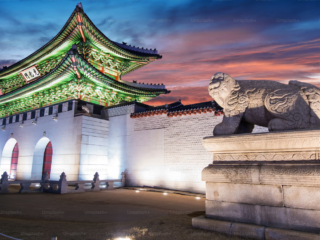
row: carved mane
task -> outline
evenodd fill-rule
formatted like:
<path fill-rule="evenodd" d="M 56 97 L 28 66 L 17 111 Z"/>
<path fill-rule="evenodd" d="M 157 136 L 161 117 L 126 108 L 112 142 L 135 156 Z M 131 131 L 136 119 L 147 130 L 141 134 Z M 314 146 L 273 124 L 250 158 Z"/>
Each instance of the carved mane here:
<path fill-rule="evenodd" d="M 230 91 L 230 93 L 226 99 L 224 99 L 225 104 L 224 109 L 225 114 L 227 117 L 230 116 L 239 115 L 237 114 L 243 113 L 248 105 L 248 98 L 247 94 L 241 91 L 241 88 L 238 82 L 230 76 L 228 74 L 224 74 L 224 80 L 227 84 L 228 88 Z"/>

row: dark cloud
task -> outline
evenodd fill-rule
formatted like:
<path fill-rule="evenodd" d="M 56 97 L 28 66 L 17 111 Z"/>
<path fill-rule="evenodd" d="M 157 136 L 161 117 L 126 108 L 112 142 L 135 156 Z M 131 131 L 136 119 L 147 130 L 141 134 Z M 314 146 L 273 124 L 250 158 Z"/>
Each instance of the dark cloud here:
<path fill-rule="evenodd" d="M 208 95 L 207 88 L 197 87 L 193 87 L 191 88 L 185 88 L 176 90 L 171 92 L 170 94 L 162 95 L 152 100 L 147 102 L 147 104 L 154 105 L 162 105 L 162 104 L 175 102 L 180 100 L 184 104 L 190 104 L 198 102 L 203 102 L 212 100 L 210 96 Z"/>
<path fill-rule="evenodd" d="M 8 59 L 6 60 L 0 60 L 0 68 L 1 70 L 4 66 L 8 66 L 7 67 L 15 63 L 16 62 L 18 61 L 12 59 Z"/>
<path fill-rule="evenodd" d="M 123 77 L 124 81 L 134 79 L 140 82 L 157 83 L 163 83 L 172 88 L 172 92 L 168 95 L 161 96 L 149 102 L 156 104 L 172 102 L 180 99 L 187 103 L 210 101 L 207 91 L 207 81 L 216 71 L 224 71 L 239 79 L 266 79 L 277 80 L 300 79 L 312 82 L 313 78 L 319 71 L 320 62 L 318 58 L 320 51 L 319 43 L 320 35 L 319 13 L 320 1 L 300 1 L 284 0 L 268 1 L 246 0 L 215 1 L 183 0 L 152 1 L 136 0 L 102 1 L 84 0 L 83 4 L 85 12 L 104 34 L 112 40 L 146 48 L 157 48 L 163 56 L 163 58 Z M 0 9 L 1 32 L 0 43 L 0 67 L 13 64 L 16 60 L 5 60 L 14 58 L 21 59 L 32 53 L 52 39 L 64 25 L 66 20 L 74 9 L 77 2 L 73 1 L 64 1 L 62 5 L 54 1 L 45 1 L 31 7 L 28 2 L 22 1 L 17 5 L 10 2 Z"/>
<path fill-rule="evenodd" d="M 12 15 L 4 10 L 5 9 L 0 8 L 0 19 L 4 21 L 8 22 L 14 25 L 21 25 L 21 22 L 18 20 Z"/>

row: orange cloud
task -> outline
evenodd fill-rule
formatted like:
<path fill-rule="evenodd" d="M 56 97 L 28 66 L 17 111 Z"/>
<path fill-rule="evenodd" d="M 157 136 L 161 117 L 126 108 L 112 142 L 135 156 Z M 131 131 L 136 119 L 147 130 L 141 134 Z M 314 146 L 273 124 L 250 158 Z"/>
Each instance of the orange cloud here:
<path fill-rule="evenodd" d="M 319 75 L 320 65 L 318 57 L 320 51 L 319 46 L 320 39 L 316 39 L 304 42 L 295 42 L 286 44 L 277 42 L 270 39 L 259 39 L 253 32 L 234 29 L 230 30 L 196 32 L 168 35 L 158 39 L 155 45 L 161 45 L 162 49 L 158 52 L 163 55 L 162 59 L 142 68 L 123 77 L 124 80 L 138 80 L 138 82 L 159 83 L 164 83 L 168 89 L 173 91 L 168 95 L 159 97 L 154 100 L 147 102 L 153 105 L 162 104 L 182 99 L 184 104 L 190 104 L 203 101 L 209 101 L 210 98 L 207 92 L 207 86 L 212 75 L 217 72 L 225 72 L 237 79 L 272 80 L 285 83 L 289 80 L 294 79 L 313 83 L 317 85 L 320 79 Z"/>

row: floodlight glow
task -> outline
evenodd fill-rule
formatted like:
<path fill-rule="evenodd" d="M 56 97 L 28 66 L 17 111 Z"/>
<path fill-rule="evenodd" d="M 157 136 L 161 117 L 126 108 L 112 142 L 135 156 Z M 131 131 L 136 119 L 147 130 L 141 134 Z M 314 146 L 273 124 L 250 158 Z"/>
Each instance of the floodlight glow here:
<path fill-rule="evenodd" d="M 167 195 L 167 193 L 163 193 L 163 195 Z"/>
<path fill-rule="evenodd" d="M 197 201 L 198 200 L 202 199 L 200 197 L 196 197 Z"/>
<path fill-rule="evenodd" d="M 13 138 L 10 138 L 6 143 L 2 152 L 2 156 L 0 159 L 0 170 L 1 176 L 5 171 L 9 174 L 10 174 L 10 170 L 11 164 L 12 154 L 14 147 L 17 142 L 17 140 Z"/>
<path fill-rule="evenodd" d="M 134 192 L 138 193 L 141 191 L 137 190 Z"/>

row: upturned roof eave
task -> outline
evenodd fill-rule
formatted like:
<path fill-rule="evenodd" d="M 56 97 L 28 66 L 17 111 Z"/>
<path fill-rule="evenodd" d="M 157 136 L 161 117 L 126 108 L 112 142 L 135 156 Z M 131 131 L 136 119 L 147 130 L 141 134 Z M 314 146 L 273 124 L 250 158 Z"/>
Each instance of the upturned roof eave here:
<path fill-rule="evenodd" d="M 75 55 L 79 58 L 97 74 L 101 75 L 100 76 L 109 80 L 111 85 L 109 87 L 114 89 L 117 91 L 133 95 L 146 95 L 146 93 L 139 93 L 139 91 L 149 92 L 150 95 L 155 95 L 166 94 L 170 92 L 166 89 L 154 89 L 137 87 L 131 86 L 121 82 L 119 82 L 102 73 L 99 71 L 82 57 L 76 50 Z M 67 61 L 70 55 L 68 53 L 61 61 L 57 66 L 48 73 L 41 77 L 28 84 L 14 90 L 4 95 L 0 96 L 0 103 L 10 101 L 16 98 L 22 97 L 24 95 L 29 93 L 27 92 L 34 91 L 38 87 L 42 87 L 41 82 L 49 77 L 59 70 L 63 64 Z M 120 89 L 124 87 L 128 89 Z M 65 70 L 69 67 L 67 67 L 63 70 Z M 50 83 L 45 83 L 48 84 Z"/>
<path fill-rule="evenodd" d="M 146 58 L 150 57 L 154 57 L 157 59 L 161 59 L 162 57 L 161 55 L 157 54 L 152 54 L 144 53 L 137 51 L 129 50 L 120 46 L 115 42 L 111 40 L 103 33 L 99 30 L 84 11 L 83 14 L 83 15 L 90 24 L 98 34 L 102 36 L 105 40 L 112 44 L 114 48 L 119 48 L 125 52 L 130 55 L 132 54 L 136 57 L 139 58 L 143 57 Z"/>
<path fill-rule="evenodd" d="M 46 51 L 49 46 L 60 37 L 70 24 L 76 13 L 81 12 L 86 19 L 91 25 L 98 34 L 100 35 L 107 41 L 115 48 L 119 48 L 123 51 L 129 55 L 134 56 L 138 58 L 144 57 L 145 58 L 152 58 L 161 59 L 162 57 L 161 55 L 157 54 L 152 54 L 144 53 L 136 51 L 132 51 L 124 48 L 116 44 L 103 34 L 94 24 L 88 16 L 84 13 L 83 9 L 78 6 L 77 5 L 75 9 L 72 13 L 68 20 L 63 27 L 56 36 L 43 46 L 36 51 L 25 58 L 12 65 L 1 71 L 0 72 L 0 78 L 12 74 L 20 69 L 30 66 L 30 62 L 24 65 L 25 62 L 30 61 L 37 61 L 37 59 L 36 55 L 44 51 Z M 69 36 L 66 36 L 65 38 L 60 41 L 55 45 L 56 47 L 62 44 L 63 40 Z M 40 57 L 42 56 L 38 56 L 38 58 Z M 35 59 L 31 58 L 35 57 Z"/>
<path fill-rule="evenodd" d="M 15 68 L 20 67 L 18 66 L 24 63 L 22 62 L 25 62 L 36 55 L 43 51 L 48 47 L 57 39 L 61 36 L 61 35 L 66 29 L 70 23 L 74 16 L 77 12 L 81 12 L 82 10 L 81 8 L 77 6 L 75 10 L 74 10 L 69 18 L 63 27 L 56 36 L 43 46 L 36 51 L 25 58 L 10 66 L 0 72 L 0 77 L 4 77 L 2 76 L 13 74 L 11 73 L 17 70 L 13 68 Z M 58 46 L 64 40 L 62 40 L 56 45 Z M 21 65 L 20 68 L 24 68 L 25 66 Z M 33 60 L 36 61 L 36 59 Z"/>
<path fill-rule="evenodd" d="M 121 85 L 126 87 L 128 88 L 132 88 L 138 91 L 146 91 L 153 92 L 157 93 L 158 92 L 161 94 L 165 94 L 170 93 L 170 91 L 164 88 L 160 89 L 148 88 L 138 87 L 129 85 L 124 82 L 120 82 L 115 80 L 111 78 L 107 75 L 103 73 L 98 70 L 93 66 L 85 59 L 80 55 L 81 54 L 76 53 L 79 58 L 81 58 L 81 60 L 91 67 L 92 70 L 103 77 L 107 78 L 113 82 L 113 84 Z"/>

